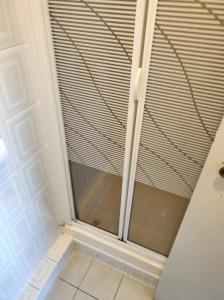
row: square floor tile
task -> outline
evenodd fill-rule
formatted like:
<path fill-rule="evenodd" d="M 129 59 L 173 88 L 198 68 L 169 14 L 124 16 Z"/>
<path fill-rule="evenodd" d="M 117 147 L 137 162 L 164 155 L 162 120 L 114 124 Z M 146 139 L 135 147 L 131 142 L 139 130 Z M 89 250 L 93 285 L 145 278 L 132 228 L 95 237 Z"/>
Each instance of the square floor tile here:
<path fill-rule="evenodd" d="M 69 284 L 59 279 L 57 279 L 46 298 L 46 300 L 72 300 L 74 296 L 77 291 L 77 289 Z"/>
<path fill-rule="evenodd" d="M 122 280 L 121 284 L 118 290 L 115 300 L 151 300 L 153 295 L 154 291 L 152 287 L 134 278 L 127 275 L 125 275 Z"/>
<path fill-rule="evenodd" d="M 98 299 L 91 296 L 80 290 L 79 290 L 74 299 L 75 300 L 95 300 Z"/>
<path fill-rule="evenodd" d="M 64 268 L 60 274 L 59 277 L 77 287 L 79 287 L 79 286 L 87 271 L 93 259 L 92 257 L 88 255 L 77 250 L 76 250 L 71 253 L 71 254 Z"/>
<path fill-rule="evenodd" d="M 94 261 L 89 270 L 82 283 L 80 288 L 85 291 L 89 294 L 99 299 L 105 300 L 109 300 L 114 298 L 122 277 L 122 273 L 119 271 L 109 266 L 102 262 L 95 260 Z"/>

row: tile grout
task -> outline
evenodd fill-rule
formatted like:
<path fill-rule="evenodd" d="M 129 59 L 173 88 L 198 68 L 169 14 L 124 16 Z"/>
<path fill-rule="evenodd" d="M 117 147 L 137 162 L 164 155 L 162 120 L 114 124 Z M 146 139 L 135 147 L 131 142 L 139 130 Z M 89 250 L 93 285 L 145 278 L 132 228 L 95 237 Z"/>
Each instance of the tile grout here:
<path fill-rule="evenodd" d="M 59 280 L 60 280 L 65 283 L 77 289 L 76 290 L 76 291 L 72 298 L 72 300 L 73 300 L 75 296 L 76 296 L 79 289 L 78 287 L 63 279 L 59 277 L 56 278 Z"/>
<path fill-rule="evenodd" d="M 77 286 L 77 290 L 73 298 L 71 299 L 74 300 L 75 300 L 75 298 L 79 290 L 80 290 L 86 294 L 92 297 L 93 297 L 92 295 L 87 293 L 87 292 L 84 291 L 80 288 L 82 283 L 86 277 L 86 276 L 92 265 L 94 260 L 94 257 L 92 257 L 92 259 L 83 277 L 80 282 L 78 288 Z M 94 297 L 94 298 L 98 300 L 98 299 Z"/>
<path fill-rule="evenodd" d="M 99 300 L 98 298 L 90 294 L 84 290 L 79 287 L 81 284 L 78 286 L 76 286 L 65 280 L 59 277 L 56 278 L 59 280 L 60 280 L 65 283 L 77 289 L 76 290 L 76 291 L 72 299 L 73 300 L 74 300 L 76 295 L 77 295 L 78 291 L 81 291 L 88 295 L 97 300 Z M 87 271 L 88 273 L 88 270 Z M 85 275 L 84 276 L 85 278 Z"/>
<path fill-rule="evenodd" d="M 85 280 L 87 276 L 87 275 L 90 270 L 92 266 L 95 261 L 98 261 L 105 264 L 106 265 L 107 265 L 109 264 L 105 262 L 93 256 L 89 262 L 89 263 L 85 272 L 77 286 L 72 283 L 61 277 L 60 278 L 60 273 L 57 278 L 57 279 L 63 282 L 76 289 L 74 294 L 71 299 L 71 300 L 75 300 L 79 291 L 82 292 L 90 297 L 92 297 L 93 300 L 98 300 L 100 299 L 95 296 L 91 295 L 89 292 L 82 289 L 81 286 Z M 121 277 L 119 282 L 116 288 L 114 295 L 112 299 L 115 300 L 121 287 L 122 283 L 124 280 L 125 274 L 126 276 L 125 272 L 121 272 Z M 112 268 L 117 270 L 117 268 L 114 268 L 114 266 L 110 266 L 110 264 L 109 267 L 112 267 Z M 88 286 L 87 289 L 88 291 Z"/>
<path fill-rule="evenodd" d="M 120 281 L 116 290 L 115 294 L 113 298 L 113 300 L 115 300 L 116 297 L 119 289 L 123 280 L 124 276 L 124 273 L 123 273 Z"/>
<path fill-rule="evenodd" d="M 81 281 L 80 282 L 79 287 L 80 289 L 81 285 L 86 277 L 86 276 L 92 265 L 95 259 L 93 256 L 92 259 L 87 269 L 87 270 L 84 275 Z"/>
<path fill-rule="evenodd" d="M 68 281 L 59 276 L 57 278 L 66 283 L 78 289 L 79 289 L 87 274 L 89 270 L 93 263 L 94 259 L 94 257 L 92 257 L 92 259 L 84 275 L 83 274 L 83 278 L 81 280 L 79 285 L 77 286 L 76 286 Z"/>
<path fill-rule="evenodd" d="M 62 281 L 75 288 L 77 289 L 80 288 L 71 283 L 66 280 L 62 279 L 64 278 L 58 277 L 57 278 Z"/>
<path fill-rule="evenodd" d="M 85 291 L 80 288 L 81 286 L 81 285 L 86 277 L 88 272 L 90 269 L 95 259 L 96 258 L 92 257 L 91 261 L 85 273 L 78 286 L 76 286 L 66 280 L 65 280 L 62 278 L 58 276 L 58 280 L 59 279 L 64 282 L 77 289 L 76 290 L 76 291 L 74 295 L 73 296 L 72 300 L 75 300 L 75 298 L 79 290 L 83 292 L 88 295 L 97 300 L 99 300 L 99 299 Z"/>
<path fill-rule="evenodd" d="M 78 289 L 77 289 L 71 300 L 75 300 L 75 298 L 78 292 Z"/>
<path fill-rule="evenodd" d="M 75 293 L 74 297 L 77 295 L 78 291 L 81 291 L 87 295 L 92 297 L 93 298 L 97 300 L 98 300 L 100 299 L 96 297 L 83 290 L 79 288 L 78 287 L 77 293 Z M 75 300 L 75 298 L 72 299 Z"/>

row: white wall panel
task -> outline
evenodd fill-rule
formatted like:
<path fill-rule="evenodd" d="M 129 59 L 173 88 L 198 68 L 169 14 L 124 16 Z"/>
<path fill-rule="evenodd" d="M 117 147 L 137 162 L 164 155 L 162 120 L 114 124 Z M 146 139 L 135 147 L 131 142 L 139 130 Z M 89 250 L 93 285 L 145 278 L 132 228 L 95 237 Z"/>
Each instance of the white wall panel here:
<path fill-rule="evenodd" d="M 37 215 L 37 216 L 40 221 L 47 216 L 50 211 L 52 207 L 51 198 L 51 196 L 50 191 L 48 186 L 45 190 L 40 193 L 34 201 L 34 205 L 35 211 Z"/>
<path fill-rule="evenodd" d="M 5 124 L 2 124 L 4 123 L 0 121 L 0 167 L 1 165 L 0 172 L 0 177 L 1 181 L 5 179 L 13 170 L 14 169 L 16 164 L 15 161 L 15 157 L 13 160 L 13 152 L 11 147 L 10 149 L 10 144 L 9 137 L 7 134 Z"/>
<path fill-rule="evenodd" d="M 40 238 L 38 234 L 37 234 L 30 236 L 29 240 L 24 246 L 18 254 L 18 258 L 23 268 L 24 275 L 25 277 L 25 282 L 38 265 L 42 258 L 44 254 L 42 248 L 41 250 L 42 245 Z"/>
<path fill-rule="evenodd" d="M 22 188 L 21 180 L 19 176 L 16 174 L 14 174 L 9 176 L 8 175 L 7 179 L 1 181 L 0 186 L 0 217 L 1 215 L 0 222 L 0 228 L 4 228 L 13 222 L 17 215 L 24 211 L 24 208 L 26 204 L 26 195 L 23 189 Z"/>
<path fill-rule="evenodd" d="M 2 118 L 6 118 L 20 111 L 32 103 L 32 99 L 31 95 L 29 95 L 30 87 L 29 85 L 30 83 L 28 79 L 29 77 L 28 69 L 26 66 L 26 64 L 23 51 L 23 47 L 18 47 L 3 51 L 0 54 L 0 95 L 1 107 L 0 109 Z"/>
<path fill-rule="evenodd" d="M 38 151 L 41 146 L 41 139 L 39 136 L 39 125 L 35 117 L 35 107 L 31 107 L 33 108 L 29 111 L 24 112 L 6 121 L 7 133 L 10 139 L 10 145 L 14 152 L 14 156 L 18 165 L 26 159 L 30 157 Z M 40 126 L 41 129 L 41 123 Z"/>
<path fill-rule="evenodd" d="M 11 261 L 13 257 L 12 253 L 5 238 L 5 234 L 1 229 L 0 231 L 0 241 L 1 245 L 0 258 L 0 268 L 2 271 L 3 272 L 6 268 L 7 270 L 8 264 L 9 266 L 9 261 Z"/>
<path fill-rule="evenodd" d="M 58 235 L 58 226 L 55 218 L 53 201 L 55 184 L 51 176 L 57 177 L 51 155 L 54 150 L 49 143 L 48 118 L 45 107 L 46 103 L 40 86 L 42 85 L 40 71 L 36 66 L 42 67 L 38 62 L 38 55 L 36 51 L 36 45 L 33 39 L 33 29 L 30 25 L 31 11 L 23 16 L 22 11 L 29 10 L 29 1 L 0 0 L 0 135 L 0 259 L 0 300 L 15 300 L 19 292 L 50 247 Z"/>
<path fill-rule="evenodd" d="M 17 264 L 11 264 L 11 265 L 4 273 L 2 272 L 0 276 L 0 298 L 3 300 L 12 300 L 16 299 L 18 292 L 20 289 L 23 282 L 22 280 L 21 273 L 18 266 L 15 265 Z"/>
<path fill-rule="evenodd" d="M 38 193 L 42 189 L 44 188 L 49 179 L 47 175 L 48 170 L 46 170 L 43 157 L 42 156 L 43 152 L 41 152 L 36 155 L 32 157 L 31 158 L 21 169 L 22 178 L 25 185 L 30 198 L 36 197 Z"/>
<path fill-rule="evenodd" d="M 15 18 L 16 18 L 16 14 L 14 9 L 13 6 L 13 2 L 15 1 L 11 0 L 6 1 L 4 0 L 0 0 L 0 49 L 2 48 L 6 48 L 18 42 L 19 36 L 19 34 Z"/>

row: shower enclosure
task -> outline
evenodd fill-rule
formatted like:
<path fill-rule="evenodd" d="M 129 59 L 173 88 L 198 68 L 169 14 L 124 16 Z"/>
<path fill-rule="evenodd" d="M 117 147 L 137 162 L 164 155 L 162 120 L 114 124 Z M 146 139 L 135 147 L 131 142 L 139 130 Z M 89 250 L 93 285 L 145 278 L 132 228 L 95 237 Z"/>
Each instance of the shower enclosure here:
<path fill-rule="evenodd" d="M 129 241 L 167 256 L 170 251 L 213 140 L 224 112 L 223 94 L 224 90 L 224 58 L 223 54 L 224 38 L 223 15 L 224 5 L 221 1 L 191 0 L 180 1 L 154 0 L 125 1 L 121 0 L 48 0 L 48 6 L 57 75 L 61 104 L 75 210 L 74 219 L 78 222 L 84 222 L 111 234 L 125 242 Z"/>

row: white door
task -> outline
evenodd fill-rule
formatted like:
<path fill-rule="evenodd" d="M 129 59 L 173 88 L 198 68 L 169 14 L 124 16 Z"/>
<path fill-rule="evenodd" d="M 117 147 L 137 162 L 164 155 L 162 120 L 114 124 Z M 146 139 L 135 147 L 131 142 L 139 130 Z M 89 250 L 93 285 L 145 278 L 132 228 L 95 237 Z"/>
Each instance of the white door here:
<path fill-rule="evenodd" d="M 224 179 L 219 173 L 220 169 L 224 167 L 224 120 L 223 120 L 217 133 L 209 154 L 191 200 L 170 255 L 167 261 L 165 269 L 156 292 L 155 300 L 212 300 L 219 300 L 224 299 L 224 287 L 223 283 L 224 273 L 224 259 L 223 261 L 224 247 L 223 235 L 224 227 Z"/>

